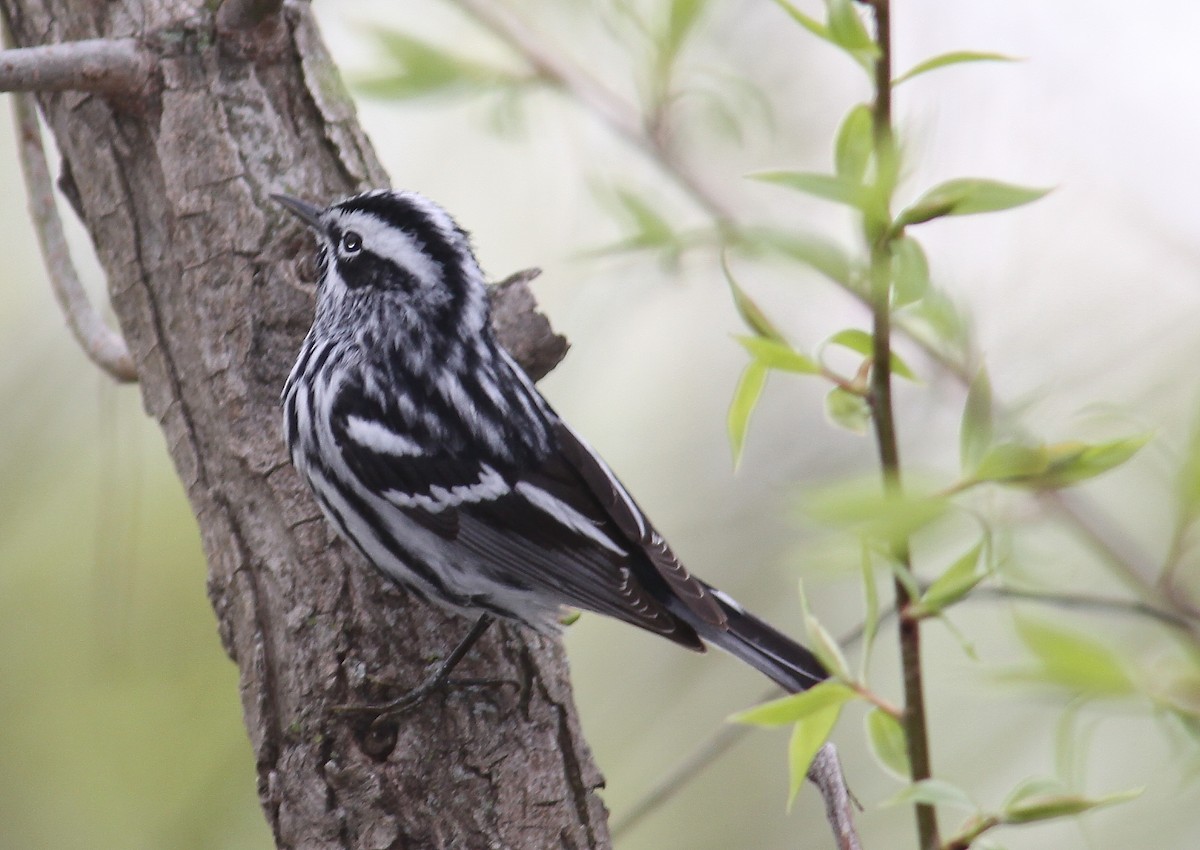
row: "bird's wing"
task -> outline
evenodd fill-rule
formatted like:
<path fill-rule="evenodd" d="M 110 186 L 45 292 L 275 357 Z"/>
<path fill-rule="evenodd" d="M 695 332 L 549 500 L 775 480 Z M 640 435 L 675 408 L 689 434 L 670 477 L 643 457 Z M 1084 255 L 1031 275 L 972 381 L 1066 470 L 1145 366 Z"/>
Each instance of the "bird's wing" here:
<path fill-rule="evenodd" d="M 470 557 L 491 580 L 565 604 L 613 616 L 699 650 L 703 646 L 693 629 L 669 611 L 647 585 L 639 554 L 643 547 L 641 534 L 629 535 L 640 515 L 607 503 L 625 490 L 596 493 L 572 460 L 583 445 L 573 441 L 570 454 L 551 452 L 536 464 L 514 467 L 493 459 L 490 463 L 468 451 L 455 451 L 394 431 L 386 420 L 343 411 L 333 415 L 333 433 L 346 466 L 363 486 Z M 681 569 L 663 543 L 660 549 L 645 549 L 646 555 L 677 567 L 676 572 L 654 565 L 673 592 Z"/>
<path fill-rule="evenodd" d="M 657 572 L 683 604 L 703 622 L 722 628 L 726 625 L 726 615 L 705 584 L 690 574 L 605 462 L 568 426 L 560 420 L 553 426 L 562 458 L 628 540 L 641 549 Z"/>

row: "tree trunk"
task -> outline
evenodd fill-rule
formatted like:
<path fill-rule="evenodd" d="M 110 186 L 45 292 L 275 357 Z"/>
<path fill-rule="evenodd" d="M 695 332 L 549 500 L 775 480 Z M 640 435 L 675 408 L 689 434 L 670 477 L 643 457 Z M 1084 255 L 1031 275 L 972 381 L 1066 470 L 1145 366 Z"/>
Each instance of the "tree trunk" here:
<path fill-rule="evenodd" d="M 435 695 L 381 734 L 330 713 L 333 706 L 383 700 L 418 682 L 432 660 L 450 650 L 470 624 L 430 610 L 391 587 L 336 538 L 288 463 L 280 435 L 279 392 L 311 317 L 311 240 L 266 198 L 277 190 L 321 203 L 386 181 L 304 4 L 292 4 L 250 29 L 224 31 L 202 0 L 0 0 L 15 41 L 22 46 L 95 38 L 133 37 L 143 44 L 156 71 L 150 85 L 123 95 L 43 94 L 39 101 L 64 157 L 62 188 L 86 224 L 108 277 L 112 302 L 136 365 L 146 410 L 158 420 L 200 526 L 209 565 L 209 590 L 222 642 L 240 669 L 241 697 L 258 776 L 258 792 L 279 847 L 354 848 L 608 847 L 599 776 L 580 733 L 560 645 L 515 627 L 495 628 L 464 662 L 463 674 L 499 682 Z"/>

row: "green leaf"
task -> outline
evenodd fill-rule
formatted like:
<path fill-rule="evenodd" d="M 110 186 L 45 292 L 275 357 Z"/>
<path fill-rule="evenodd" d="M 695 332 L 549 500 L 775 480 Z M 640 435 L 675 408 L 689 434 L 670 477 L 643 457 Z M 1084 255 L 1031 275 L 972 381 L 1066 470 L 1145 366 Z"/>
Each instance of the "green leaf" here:
<path fill-rule="evenodd" d="M 826 0 L 828 11 L 828 26 L 829 38 L 833 43 L 842 48 L 864 68 L 870 72 L 874 62 L 879 56 L 879 48 L 868 32 L 852 0 Z"/>
<path fill-rule="evenodd" d="M 894 577 L 904 589 L 910 599 L 920 599 L 921 589 L 917 580 L 910 567 L 894 557 L 889 557 L 888 565 Z"/>
<path fill-rule="evenodd" d="M 822 39 L 833 43 L 828 27 L 817 19 L 800 10 L 787 0 L 774 0 L 777 5 L 812 34 Z"/>
<path fill-rule="evenodd" d="M 848 680 L 851 678 L 849 667 L 838 643 L 812 612 L 803 585 L 803 581 L 798 581 L 798 588 L 808 643 L 811 650 L 815 654 L 832 677 Z"/>
<path fill-rule="evenodd" d="M 780 726 L 802 721 L 833 707 L 838 707 L 857 696 L 851 688 L 837 681 L 826 680 L 803 692 L 788 695 L 733 714 L 728 718 L 729 722 L 766 727 Z"/>
<path fill-rule="evenodd" d="M 1010 442 L 992 444 L 984 453 L 972 476 L 975 481 L 988 481 L 1009 482 L 1032 478 L 1041 474 L 1048 468 L 1049 459 L 1045 446 L 1031 446 Z"/>
<path fill-rule="evenodd" d="M 1157 705 L 1183 718 L 1200 719 L 1200 670 L 1193 668 L 1185 668 L 1156 674 L 1155 690 L 1152 697 Z"/>
<path fill-rule="evenodd" d="M 897 312 L 897 322 L 907 333 L 938 351 L 945 352 L 953 359 L 960 360 L 966 356 L 968 347 L 968 326 L 965 317 L 950 297 L 932 285 L 924 297 Z"/>
<path fill-rule="evenodd" d="M 872 753 L 883 768 L 901 780 L 908 780 L 911 774 L 911 770 L 907 750 L 907 739 L 903 728 L 896 718 L 876 706 L 868 712 L 865 718 L 867 737 Z"/>
<path fill-rule="evenodd" d="M 1106 472 L 1130 459 L 1150 439 L 1147 434 L 1095 444 L 1088 444 L 1074 441 L 1040 446 L 1030 446 L 1012 443 L 997 443 L 987 449 L 972 476 L 973 481 L 993 481 L 1039 489 L 1055 489 L 1074 485 Z"/>
<path fill-rule="evenodd" d="M 771 338 L 756 336 L 739 336 L 734 337 L 755 360 L 771 369 L 799 374 L 820 374 L 822 368 L 813 359 L 795 350 L 785 343 Z"/>
<path fill-rule="evenodd" d="M 860 183 L 839 176 L 821 173 L 778 170 L 752 173 L 747 177 L 853 207 L 864 211 L 870 206 L 872 199 L 870 191 Z"/>
<path fill-rule="evenodd" d="M 722 269 L 733 296 L 735 307 L 745 324 L 758 336 L 786 344 L 784 336 L 768 318 L 762 309 L 744 291 L 737 282 L 730 269 L 726 258 L 723 254 L 721 260 Z"/>
<path fill-rule="evenodd" d="M 920 63 L 894 79 L 892 83 L 893 87 L 924 73 L 954 64 L 989 61 L 1006 62 L 1021 61 L 1017 58 L 994 52 L 962 51 L 953 51 L 933 57 Z"/>
<path fill-rule="evenodd" d="M 870 358 L 874 356 L 874 339 L 869 332 L 859 329 L 846 329 L 836 333 L 827 339 L 822 345 L 839 345 Z M 916 380 L 916 376 L 894 350 L 890 354 L 891 371 L 895 374 L 910 380 Z"/>
<path fill-rule="evenodd" d="M 814 757 L 827 740 L 838 720 L 842 707 L 842 703 L 828 706 L 795 725 L 789 743 L 788 757 L 789 765 L 789 808 L 803 784 Z"/>
<path fill-rule="evenodd" d="M 964 654 L 974 661 L 980 660 L 974 645 L 954 624 L 944 613 L 938 616 L 938 622 L 946 628 L 959 645 Z"/>
<path fill-rule="evenodd" d="M 870 546 L 863 542 L 861 563 L 863 576 L 865 616 L 863 628 L 863 648 L 860 661 L 860 679 L 864 680 L 879 627 L 879 596 L 875 572 L 872 562 Z"/>
<path fill-rule="evenodd" d="M 1111 794 L 1098 798 L 1090 798 L 1076 794 L 1052 794 L 1027 796 L 1018 803 L 1005 808 L 1001 813 L 1002 821 L 1006 824 L 1017 825 L 1077 815 L 1098 808 L 1113 805 L 1133 799 L 1140 795 L 1144 789 L 1139 788 Z"/>
<path fill-rule="evenodd" d="M 616 198 L 623 210 L 634 225 L 635 231 L 630 243 L 633 247 L 644 248 L 666 247 L 678 244 L 678 238 L 669 222 L 655 211 L 644 199 L 628 189 L 618 188 L 615 191 Z"/>
<path fill-rule="evenodd" d="M 964 474 L 970 474 L 981 461 L 993 441 L 993 423 L 992 390 L 987 370 L 981 367 L 972 380 L 968 390 L 960 431 L 960 460 Z"/>
<path fill-rule="evenodd" d="M 735 469 L 740 464 L 749 425 L 749 419 L 758 402 L 767 379 L 768 368 L 759 361 L 751 361 L 744 370 L 736 387 L 727 418 L 727 428 L 731 444 Z"/>
<path fill-rule="evenodd" d="M 1063 687 L 1071 691 L 1094 696 L 1119 696 L 1133 693 L 1136 689 L 1135 683 L 1115 653 L 1105 645 L 1077 631 L 1070 631 L 1048 623 L 1025 619 L 1017 621 L 1018 633 L 1037 661 L 1037 667 L 1028 674 L 1017 674 L 1017 678 L 1027 678 Z"/>
<path fill-rule="evenodd" d="M 1006 810 L 1021 803 L 1027 799 L 1067 793 L 1068 789 L 1062 780 L 1054 777 L 1041 777 L 1035 776 L 1023 780 L 1009 792 L 1001 806 L 1001 810 Z"/>
<path fill-rule="evenodd" d="M 1200 512 L 1200 417 L 1196 418 L 1192 428 L 1180 467 L 1177 487 L 1182 505 L 1186 516 L 1191 517 Z"/>
<path fill-rule="evenodd" d="M 864 538 L 895 543 L 906 539 L 916 532 L 944 516 L 951 504 L 947 497 L 939 495 L 926 495 L 910 492 L 901 497 L 888 496 L 881 492 L 878 483 L 873 481 L 850 481 L 829 486 L 810 496 L 805 503 L 806 512 L 816 520 L 845 529 Z"/>
<path fill-rule="evenodd" d="M 930 272 L 927 258 L 923 249 L 916 240 L 908 236 L 902 236 L 892 242 L 892 269 L 894 285 L 893 294 L 893 304 L 898 308 L 918 301 L 927 295 L 930 285 Z"/>
<path fill-rule="evenodd" d="M 946 806 L 973 812 L 979 811 L 979 807 L 964 790 L 944 780 L 936 779 L 924 779 L 912 784 L 887 800 L 883 805 L 888 806 L 903 804 L 923 804 L 937 806 Z"/>
<path fill-rule="evenodd" d="M 693 30 L 707 4 L 707 0 L 672 0 L 670 5 L 663 52 L 667 56 L 672 57 L 678 53 L 688 36 Z"/>
<path fill-rule="evenodd" d="M 828 25 L 830 34 L 835 42 L 849 51 L 866 50 L 879 50 L 868 32 L 851 0 L 826 0 L 828 11 Z"/>
<path fill-rule="evenodd" d="M 839 178 L 858 184 L 862 184 L 873 150 L 873 119 L 869 107 L 864 104 L 858 104 L 847 114 L 838 131 L 835 144 L 835 172 Z"/>
<path fill-rule="evenodd" d="M 372 33 L 397 69 L 394 73 L 357 80 L 354 87 L 364 94 L 380 98 L 399 99 L 428 95 L 449 93 L 453 90 L 477 90 L 485 86 L 501 83 L 512 85 L 521 81 L 507 72 L 458 57 L 435 45 L 398 31 L 383 29 Z"/>
<path fill-rule="evenodd" d="M 1046 447 L 1049 463 L 1045 474 L 1035 483 L 1041 487 L 1066 487 L 1094 477 L 1125 463 L 1150 440 L 1150 435 L 1140 435 L 1096 444 L 1069 443 L 1053 444 Z"/>
<path fill-rule="evenodd" d="M 982 178 L 960 178 L 947 181 L 929 190 L 897 217 L 895 230 L 941 217 L 973 214 L 1005 210 L 1036 201 L 1052 190 L 1048 188 L 1029 188 Z"/>
<path fill-rule="evenodd" d="M 874 61 L 879 54 L 879 48 L 870 37 L 849 0 L 826 0 L 829 23 L 825 23 L 797 8 L 788 0 L 775 0 L 776 4 L 812 34 L 846 51 L 861 67 L 870 72 Z"/>
<path fill-rule="evenodd" d="M 788 232 L 766 228 L 751 231 L 745 235 L 747 239 L 809 266 L 834 281 L 851 288 L 855 287 L 856 269 L 850 256 L 839 246 L 823 237 L 813 234 Z"/>
<path fill-rule="evenodd" d="M 746 143 L 745 126 L 773 127 L 775 122 L 771 103 L 764 93 L 748 80 L 725 74 L 714 73 L 712 82 L 688 88 L 688 94 L 696 103 L 696 127 L 711 128 L 713 136 L 740 146 Z"/>
<path fill-rule="evenodd" d="M 986 577 L 987 573 L 981 569 L 982 556 L 984 549 L 984 541 L 982 540 L 959 558 L 940 576 L 927 589 L 920 599 L 920 607 L 924 613 L 937 613 L 959 601 Z"/>
<path fill-rule="evenodd" d="M 853 433 L 861 435 L 866 434 L 870 421 L 870 407 L 864 398 L 841 387 L 834 387 L 827 395 L 825 401 L 826 415 L 831 422 Z"/>

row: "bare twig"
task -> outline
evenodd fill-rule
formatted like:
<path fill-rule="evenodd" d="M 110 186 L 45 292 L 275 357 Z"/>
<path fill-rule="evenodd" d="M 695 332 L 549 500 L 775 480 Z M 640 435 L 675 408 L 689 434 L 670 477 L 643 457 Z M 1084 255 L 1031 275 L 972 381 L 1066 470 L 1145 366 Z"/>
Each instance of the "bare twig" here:
<path fill-rule="evenodd" d="M 124 340 L 120 335 L 108 327 L 89 301 L 72 262 L 54 199 L 51 179 L 47 163 L 35 106 L 31 94 L 14 93 L 12 101 L 19 142 L 19 153 L 28 193 L 31 216 L 43 254 L 54 295 L 65 315 L 71 331 L 89 358 L 119 382 L 134 382 L 137 378 L 133 362 Z"/>
<path fill-rule="evenodd" d="M 279 14 L 282 9 L 283 0 L 223 0 L 216 13 L 216 23 L 218 28 L 223 30 L 242 29 L 249 29 L 258 25 L 268 18 Z"/>
<path fill-rule="evenodd" d="M 849 791 L 835 745 L 827 741 L 816 754 L 809 769 L 808 777 L 820 790 L 826 805 L 826 817 L 832 828 L 840 850 L 861 850 L 861 844 L 854 823 L 853 814 L 856 802 Z"/>
<path fill-rule="evenodd" d="M 545 83 L 565 92 L 605 123 L 621 138 L 659 165 L 713 220 L 719 229 L 725 230 L 735 217 L 721 199 L 705 187 L 697 175 L 682 165 L 661 135 L 653 132 L 638 110 L 584 71 L 563 57 L 545 49 L 540 41 L 519 18 L 503 5 L 492 0 L 452 0 L 524 59 Z"/>
<path fill-rule="evenodd" d="M 1200 647 L 1200 618 L 1194 608 L 1159 584 L 1157 580 L 1158 566 L 1132 542 L 1118 533 L 1113 523 L 1092 503 L 1075 494 L 1054 491 L 1044 494 L 1044 499 L 1055 507 L 1061 516 L 1072 523 L 1084 541 L 1107 560 L 1127 583 L 1150 604 L 1165 609 L 1188 626 L 1184 629 L 1192 645 Z"/>
<path fill-rule="evenodd" d="M 1017 588 L 980 586 L 965 599 L 979 601 L 987 597 L 1040 604 L 1061 608 L 1100 613 L 1113 613 L 1148 618 L 1179 632 L 1189 638 L 1193 637 L 1197 625 L 1196 621 L 1145 602 L 1100 597 L 1082 594 L 1047 592 Z"/>
<path fill-rule="evenodd" d="M 112 95 L 129 95 L 141 91 L 152 79 L 156 60 L 134 39 L 93 39 L 32 47 L 6 49 L 0 53 L 0 91 L 60 91 L 73 90 Z"/>
<path fill-rule="evenodd" d="M 744 739 L 755 728 L 747 725 L 724 723 L 711 734 L 669 773 L 610 825 L 610 833 L 615 843 L 646 817 L 665 803 L 706 768 Z M 773 688 L 761 697 L 761 701 L 778 696 L 778 689 Z"/>

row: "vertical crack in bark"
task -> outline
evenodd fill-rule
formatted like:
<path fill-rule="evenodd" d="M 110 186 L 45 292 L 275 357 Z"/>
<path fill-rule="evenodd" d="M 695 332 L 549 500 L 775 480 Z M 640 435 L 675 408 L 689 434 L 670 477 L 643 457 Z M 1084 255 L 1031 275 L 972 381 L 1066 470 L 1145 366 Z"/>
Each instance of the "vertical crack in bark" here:
<path fill-rule="evenodd" d="M 597 845 L 597 839 L 592 821 L 591 800 L 593 789 L 588 786 L 577 750 L 577 744 L 571 722 L 569 708 L 551 694 L 545 682 L 538 678 L 538 684 L 541 694 L 556 717 L 556 732 L 565 770 L 564 775 L 577 817 L 587 836 L 587 846 L 592 847 Z"/>

